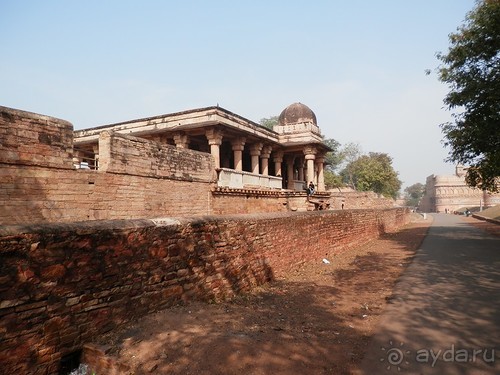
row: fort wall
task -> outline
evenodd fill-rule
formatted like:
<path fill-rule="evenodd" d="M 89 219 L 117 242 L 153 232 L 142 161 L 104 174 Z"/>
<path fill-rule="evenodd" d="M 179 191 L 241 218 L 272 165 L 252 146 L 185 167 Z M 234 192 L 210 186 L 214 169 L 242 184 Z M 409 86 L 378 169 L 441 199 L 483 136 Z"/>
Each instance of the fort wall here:
<path fill-rule="evenodd" d="M 63 169 L 73 169 L 72 161 L 73 145 L 73 127 L 71 123 L 56 118 L 13 109 L 0 106 L 0 163 L 5 164 L 44 167 Z"/>
<path fill-rule="evenodd" d="M 353 191 L 354 190 L 338 192 L 334 190 L 330 190 L 330 207 L 333 209 L 356 209 L 379 208 L 390 208 L 396 206 L 394 199 L 387 198 L 374 192 L 368 191 L 369 192 Z"/>
<path fill-rule="evenodd" d="M 80 149 L 86 145 L 79 144 L 77 149 L 73 143 L 73 126 L 69 122 L 51 117 L 4 107 L 0 107 L 0 225 L 67 222 L 91 220 L 106 220 L 168 216 L 189 216 L 213 214 L 233 214 L 314 210 L 314 205 L 309 202 L 305 192 L 245 189 L 217 189 L 217 178 L 213 157 L 209 154 L 114 132 L 100 132 L 97 149 L 91 152 Z M 315 200 L 328 202 L 331 209 L 352 208 L 385 208 L 393 206 L 391 202 L 377 197 L 374 193 L 343 192 L 318 194 Z M 82 169 L 80 163 L 83 159 L 88 161 L 86 168 Z"/>
<path fill-rule="evenodd" d="M 125 135 L 103 133 L 99 141 L 99 170 L 75 169 L 73 162 L 73 126 L 65 121 L 46 116 L 0 107 L 0 225 L 113 219 L 140 218 L 175 215 L 202 215 L 210 213 L 211 201 L 211 188 L 216 179 L 213 158 L 208 154 L 174 147 Z"/>
<path fill-rule="evenodd" d="M 56 374 L 66 356 L 81 349 L 83 344 L 112 329 L 148 313 L 188 300 L 220 300 L 248 290 L 285 272 L 298 263 L 311 260 L 320 261 L 325 257 L 335 262 L 335 254 L 375 238 L 381 233 L 393 231 L 408 221 L 407 210 L 400 208 L 381 210 L 355 210 L 227 216 L 213 216 L 149 220 L 103 221 L 0 227 L 0 255 L 2 259 L 0 270 L 0 373 Z"/>
<path fill-rule="evenodd" d="M 451 212 L 468 207 L 472 209 L 474 208 L 478 209 L 481 207 L 485 208 L 500 204 L 500 194 L 496 193 L 492 193 L 475 188 L 470 187 L 466 184 L 464 175 L 442 175 L 438 176 L 434 175 L 427 177 L 425 195 L 422 197 L 419 209 L 425 212 Z"/>
<path fill-rule="evenodd" d="M 290 211 L 289 207 L 289 203 L 291 199 L 290 194 L 285 194 L 278 191 L 260 191 L 240 189 L 217 189 L 212 192 L 212 213 L 216 215 L 229 214 L 267 213 L 276 212 L 285 212 Z M 307 199 L 303 193 L 302 199 L 304 206 Z"/>

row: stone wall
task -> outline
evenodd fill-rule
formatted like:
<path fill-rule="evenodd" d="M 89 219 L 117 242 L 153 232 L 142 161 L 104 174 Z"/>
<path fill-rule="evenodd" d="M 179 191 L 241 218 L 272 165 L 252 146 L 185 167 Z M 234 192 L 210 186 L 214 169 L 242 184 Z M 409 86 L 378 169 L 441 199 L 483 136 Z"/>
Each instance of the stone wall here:
<path fill-rule="evenodd" d="M 390 208 L 396 206 L 395 200 L 383 196 L 370 191 L 366 192 L 355 191 L 353 190 L 339 192 L 334 190 L 330 190 L 330 207 L 333 209 L 356 209 L 379 208 Z"/>
<path fill-rule="evenodd" d="M 18 166 L 2 166 L 0 172 L 0 225 L 31 223 L 46 223 L 117 219 L 140 218 L 175 215 L 202 215 L 210 213 L 210 183 L 194 183 L 189 181 L 146 178 L 139 176 L 109 173 L 87 170 L 59 170 Z"/>
<path fill-rule="evenodd" d="M 330 194 L 326 193 L 318 193 L 313 197 L 309 198 L 305 192 L 289 191 L 263 190 L 239 189 L 217 188 L 212 191 L 212 214 L 235 214 L 258 213 L 284 212 L 293 211 L 311 211 L 315 210 L 315 204 L 311 202 L 319 203 L 324 202 L 326 207 L 329 203 Z"/>
<path fill-rule="evenodd" d="M 469 208 L 479 210 L 480 207 L 486 208 L 500 204 L 500 193 L 491 193 L 470 187 L 466 184 L 464 174 L 459 175 L 432 175 L 427 177 L 425 193 L 420 202 L 419 209 L 424 212 L 436 212 L 440 213 L 447 212 L 452 213 L 460 209 Z"/>
<path fill-rule="evenodd" d="M 213 214 L 231 214 L 269 212 L 304 211 L 314 209 L 304 192 L 217 188 L 214 161 L 210 154 L 176 147 L 144 139 L 116 133 L 101 132 L 96 150 L 84 150 L 85 144 L 79 144 L 79 149 L 73 149 L 73 127 L 69 122 L 54 118 L 4 107 L 0 107 L 0 225 L 140 218 L 148 218 L 160 216 L 187 216 Z M 332 193 L 330 208 L 341 209 L 344 202 L 344 208 L 374 208 L 391 207 L 387 202 L 367 193 Z M 73 157 L 78 157 L 86 154 L 92 167 L 98 159 L 98 170 L 84 169 L 75 169 Z M 326 201 L 329 194 L 320 194 L 315 200 Z"/>
<path fill-rule="evenodd" d="M 175 147 L 124 135 L 103 133 L 100 140 L 99 170 L 75 169 L 73 165 L 73 131 L 71 123 L 41 115 L 0 107 L 0 225 L 111 219 L 121 219 L 176 215 L 203 215 L 210 212 L 211 202 L 211 188 L 215 180 L 213 158 L 208 154 L 191 150 L 179 149 Z"/>
<path fill-rule="evenodd" d="M 72 169 L 73 137 L 73 126 L 69 122 L 51 117 L 13 109 L 0 106 L 0 164 L 23 165 L 68 169 Z"/>
<path fill-rule="evenodd" d="M 278 212 L 284 212 L 288 211 L 288 204 L 289 198 L 284 194 L 278 191 L 260 191 L 248 189 L 235 189 L 217 188 L 212 193 L 212 213 L 216 215 L 229 214 L 265 213 Z"/>
<path fill-rule="evenodd" d="M 116 133 L 102 132 L 99 137 L 99 171 L 103 172 L 157 178 L 163 178 L 193 182 L 215 182 L 217 178 L 212 157 L 208 154 L 188 149 L 182 149 L 169 145 L 131 136 Z"/>
<path fill-rule="evenodd" d="M 404 209 L 356 210 L 286 213 L 152 220 L 109 221 L 0 227 L 0 254 L 2 261 L 0 268 L 0 373 L 11 374 L 17 373 L 54 374 L 58 372 L 63 359 L 99 335 L 143 315 L 189 299 L 216 300 L 227 298 L 261 284 L 286 271 L 298 263 L 309 260 L 321 261 L 323 257 L 333 258 L 334 254 L 377 237 L 380 233 L 392 231 L 406 223 L 408 216 Z"/>

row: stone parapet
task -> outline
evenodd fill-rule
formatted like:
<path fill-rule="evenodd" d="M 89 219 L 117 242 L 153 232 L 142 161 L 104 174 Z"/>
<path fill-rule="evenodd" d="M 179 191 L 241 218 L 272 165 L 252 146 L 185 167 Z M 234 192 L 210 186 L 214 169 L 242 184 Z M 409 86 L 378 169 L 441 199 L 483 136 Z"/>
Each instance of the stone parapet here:
<path fill-rule="evenodd" d="M 197 181 L 211 183 L 215 183 L 217 178 L 214 172 L 214 162 L 212 157 L 206 153 L 196 151 L 163 144 L 137 137 L 115 133 L 102 132 L 99 139 L 100 161 L 100 171 L 105 172 L 157 178 L 164 178 L 187 181 Z"/>
<path fill-rule="evenodd" d="M 73 125 L 66 121 L 52 117 L 14 109 L 0 106 L 0 163 L 37 166 L 56 168 L 73 169 L 72 159 L 73 155 Z"/>

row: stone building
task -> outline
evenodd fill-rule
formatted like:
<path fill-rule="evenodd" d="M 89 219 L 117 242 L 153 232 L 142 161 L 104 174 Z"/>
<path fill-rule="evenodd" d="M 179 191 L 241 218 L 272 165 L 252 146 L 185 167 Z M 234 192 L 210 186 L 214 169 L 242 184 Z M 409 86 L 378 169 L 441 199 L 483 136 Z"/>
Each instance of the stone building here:
<path fill-rule="evenodd" d="M 325 155 L 330 149 L 323 143 L 315 114 L 306 105 L 294 103 L 281 112 L 278 124 L 271 130 L 220 107 L 216 106 L 74 131 L 70 122 L 48 116 L 0 106 L 0 225 L 91 220 L 104 220 L 174 216 L 211 215 L 318 210 L 329 208 L 341 208 L 341 204 L 330 200 L 331 194 L 325 190 L 323 172 Z M 313 198 L 306 194 L 305 185 L 312 180 L 317 188 Z"/>
<path fill-rule="evenodd" d="M 222 188 L 241 189 L 245 188 L 268 189 L 283 189 L 302 192 L 306 183 L 313 181 L 319 192 L 325 191 L 324 174 L 325 154 L 330 150 L 323 142 L 314 112 L 304 104 L 295 103 L 290 105 L 281 112 L 278 124 L 271 130 L 218 106 L 209 107 L 90 128 L 74 132 L 75 165 L 86 168 L 98 169 L 102 167 L 99 162 L 99 137 L 104 131 L 130 135 L 183 149 L 189 149 L 209 153 L 214 157 L 218 186 Z"/>
<path fill-rule="evenodd" d="M 465 177 L 466 169 L 461 165 L 457 166 L 455 175 L 432 175 L 427 177 L 425 194 L 422 198 L 419 207 L 422 212 L 452 213 L 461 208 L 485 208 L 500 204 L 500 194 L 493 194 L 479 189 L 475 189 L 468 186 L 465 181 Z"/>

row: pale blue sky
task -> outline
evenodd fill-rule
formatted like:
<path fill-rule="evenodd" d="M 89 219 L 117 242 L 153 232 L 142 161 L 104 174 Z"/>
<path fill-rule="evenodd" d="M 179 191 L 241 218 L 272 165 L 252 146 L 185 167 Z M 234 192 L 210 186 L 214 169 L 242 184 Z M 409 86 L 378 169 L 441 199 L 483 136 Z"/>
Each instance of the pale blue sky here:
<path fill-rule="evenodd" d="M 277 115 L 289 104 L 299 101 L 309 106 L 316 114 L 323 134 L 342 143 L 357 142 L 365 152 L 387 152 L 393 159 L 393 164 L 405 186 L 418 182 L 425 183 L 426 175 L 453 173 L 454 167 L 443 162 L 448 152 L 441 145 L 442 133 L 437 125 L 451 118 L 441 103 L 448 88 L 439 82 L 435 74 L 425 75 L 425 70 L 437 68 L 436 52 L 448 49 L 448 33 L 454 32 L 474 5 L 474 0 L 332 0 L 328 1 L 262 0 L 203 1 L 59 0 L 0 0 L 0 105 L 55 116 L 72 122 L 76 129 L 218 104 L 227 109 L 257 122 L 262 118 Z"/>

